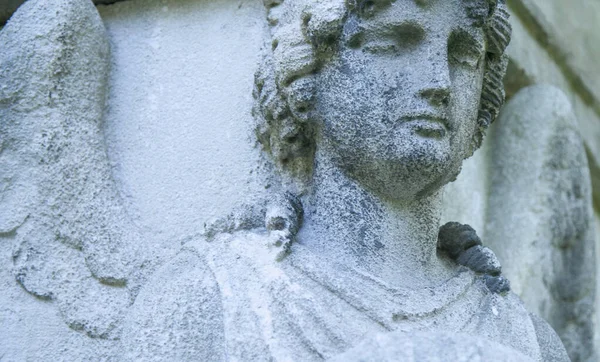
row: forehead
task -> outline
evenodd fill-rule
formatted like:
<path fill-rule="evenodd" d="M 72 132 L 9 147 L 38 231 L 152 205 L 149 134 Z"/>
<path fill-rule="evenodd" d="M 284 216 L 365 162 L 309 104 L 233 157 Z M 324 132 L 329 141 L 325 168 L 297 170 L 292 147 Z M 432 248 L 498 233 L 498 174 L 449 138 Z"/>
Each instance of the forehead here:
<path fill-rule="evenodd" d="M 369 0 L 358 2 L 355 10 L 359 14 L 363 24 L 368 27 L 376 27 L 390 25 L 399 25 L 405 23 L 419 24 L 426 30 L 430 30 L 448 28 L 479 29 L 488 11 L 487 0 Z"/>

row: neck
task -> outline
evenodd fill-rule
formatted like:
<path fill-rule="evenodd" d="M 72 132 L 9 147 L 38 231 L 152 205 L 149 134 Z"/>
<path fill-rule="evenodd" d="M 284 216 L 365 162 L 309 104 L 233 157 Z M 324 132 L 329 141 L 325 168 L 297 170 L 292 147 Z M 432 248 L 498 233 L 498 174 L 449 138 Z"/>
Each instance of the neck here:
<path fill-rule="evenodd" d="M 406 203 L 387 200 L 367 190 L 356 181 L 348 177 L 327 154 L 325 150 L 318 150 L 316 156 L 314 187 L 306 204 L 304 225 L 298 236 L 298 242 L 325 259 L 367 272 L 391 286 L 417 288 L 431 286 L 449 278 L 451 271 L 447 264 L 438 258 L 436 252 L 437 237 L 440 219 L 441 191 L 425 198 Z"/>

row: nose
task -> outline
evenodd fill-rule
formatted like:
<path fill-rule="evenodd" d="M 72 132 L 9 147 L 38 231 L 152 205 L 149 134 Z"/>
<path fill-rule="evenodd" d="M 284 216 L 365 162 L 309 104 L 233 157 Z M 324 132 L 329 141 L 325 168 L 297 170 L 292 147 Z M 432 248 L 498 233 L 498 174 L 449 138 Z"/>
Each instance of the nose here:
<path fill-rule="evenodd" d="M 420 92 L 421 97 L 425 98 L 430 104 L 434 106 L 438 106 L 447 105 L 449 100 L 450 95 L 450 91 L 449 86 L 445 86 L 441 87 L 434 87 L 423 89 Z"/>
<path fill-rule="evenodd" d="M 419 95 L 433 106 L 443 106 L 448 104 L 451 93 L 451 88 L 450 71 L 447 66 L 441 66 L 435 67 L 435 64 L 431 64 L 430 68 L 430 72 L 425 72 L 424 77 L 421 77 L 422 82 L 422 87 L 419 92 Z"/>
<path fill-rule="evenodd" d="M 447 105 L 450 98 L 450 83 L 443 82 L 437 82 L 425 88 L 424 88 L 419 91 L 419 95 L 429 102 L 433 106 L 443 106 Z"/>

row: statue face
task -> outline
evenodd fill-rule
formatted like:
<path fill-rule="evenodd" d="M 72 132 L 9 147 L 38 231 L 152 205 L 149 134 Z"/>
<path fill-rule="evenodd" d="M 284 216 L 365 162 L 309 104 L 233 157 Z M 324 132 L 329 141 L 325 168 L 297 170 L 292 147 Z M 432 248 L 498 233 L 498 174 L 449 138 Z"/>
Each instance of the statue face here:
<path fill-rule="evenodd" d="M 366 14 L 352 15 L 346 22 L 336 58 L 327 64 L 320 73 L 318 97 L 318 110 L 323 118 L 320 140 L 334 152 L 334 159 L 346 173 L 368 188 L 386 198 L 408 201 L 431 194 L 456 176 L 471 144 L 471 139 L 476 129 L 485 57 L 484 30 L 473 26 L 473 20 L 469 18 L 463 0 L 438 0 L 430 1 L 398 0 L 388 5 L 365 10 Z"/>

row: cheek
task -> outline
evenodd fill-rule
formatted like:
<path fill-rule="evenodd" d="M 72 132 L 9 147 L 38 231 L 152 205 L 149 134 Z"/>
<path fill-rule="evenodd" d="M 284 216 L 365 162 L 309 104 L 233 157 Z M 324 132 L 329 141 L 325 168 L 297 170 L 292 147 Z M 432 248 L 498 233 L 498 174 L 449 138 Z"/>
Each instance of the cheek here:
<path fill-rule="evenodd" d="M 477 124 L 481 94 L 483 75 L 481 70 L 458 69 L 452 75 L 452 95 L 450 103 L 450 111 L 452 120 L 453 133 L 452 142 L 453 148 L 466 147 L 470 147 L 470 142 L 476 131 L 478 126 Z"/>
<path fill-rule="evenodd" d="M 377 133 L 384 132 L 383 123 L 385 104 L 382 99 L 372 96 L 375 92 L 367 81 L 369 74 L 358 73 L 347 74 L 338 70 L 330 70 L 320 79 L 317 106 L 317 110 L 322 119 L 324 133 L 338 142 L 345 143 L 351 143 L 366 136 L 371 136 L 375 137 Z"/>

